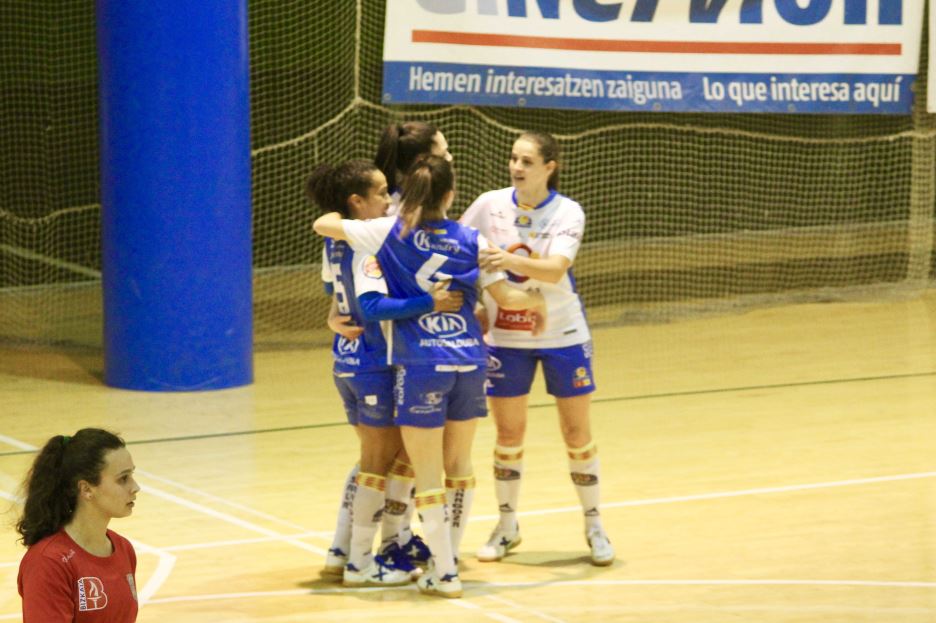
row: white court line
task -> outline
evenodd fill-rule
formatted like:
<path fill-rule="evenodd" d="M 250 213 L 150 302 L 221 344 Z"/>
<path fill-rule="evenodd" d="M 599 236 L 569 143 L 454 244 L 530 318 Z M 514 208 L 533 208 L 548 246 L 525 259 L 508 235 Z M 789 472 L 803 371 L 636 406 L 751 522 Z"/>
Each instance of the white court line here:
<path fill-rule="evenodd" d="M 682 496 L 627 501 L 601 504 L 601 509 L 633 507 L 725 498 L 778 493 L 861 485 L 919 479 L 936 477 L 936 472 L 920 472 L 907 474 L 815 483 L 759 488 Z M 517 516 L 535 516 L 555 514 L 570 512 L 581 512 L 581 506 L 571 506 L 558 508 L 518 512 Z M 487 521 L 499 519 L 499 515 L 470 516 L 469 521 Z"/>
<path fill-rule="evenodd" d="M 523 605 L 511 600 L 501 597 L 493 595 L 487 595 L 483 598 L 487 600 L 496 602 L 518 610 L 529 615 L 542 619 L 551 623 L 567 623 L 565 620 L 555 617 L 535 609 Z"/>
<path fill-rule="evenodd" d="M 189 493 L 195 494 L 253 515 L 300 531 L 305 531 L 306 527 L 288 521 L 266 513 L 207 492 L 202 491 L 170 479 L 159 476 L 143 470 L 137 469 L 136 473 L 183 490 Z"/>
<path fill-rule="evenodd" d="M 226 513 L 212 509 L 201 504 L 195 503 L 170 493 L 157 489 L 146 487 L 142 492 L 161 498 L 179 505 L 253 532 L 259 533 L 269 537 L 273 537 L 278 541 L 289 544 L 324 557 L 328 554 L 326 550 L 280 534 L 275 531 L 255 524 Z"/>
<path fill-rule="evenodd" d="M 158 548 L 152 547 L 136 540 L 130 540 L 137 550 L 156 555 L 158 558 L 157 568 L 147 581 L 146 585 L 142 589 L 138 595 L 138 601 L 140 605 L 146 604 L 168 578 L 176 562 L 176 556 Z"/>
<path fill-rule="evenodd" d="M 281 541 L 285 539 L 300 539 L 310 537 L 315 537 L 332 536 L 333 532 L 307 532 L 288 535 L 283 535 L 245 539 L 217 541 L 177 545 L 164 547 L 162 551 L 185 551 L 199 549 L 208 549 L 224 547 L 256 544 L 260 543 Z"/>
<path fill-rule="evenodd" d="M 0 442 L 5 443 L 12 446 L 22 450 L 26 450 L 35 451 L 39 449 L 37 447 L 5 435 L 0 434 Z"/>
<path fill-rule="evenodd" d="M 478 611 L 480 615 L 484 616 L 493 620 L 499 621 L 502 623 L 522 623 L 516 619 L 498 613 L 485 610 L 480 606 L 469 601 L 459 599 L 451 602 L 454 605 L 466 609 Z"/>
<path fill-rule="evenodd" d="M 483 589 L 488 587 L 507 588 L 547 588 L 573 586 L 631 586 L 635 587 L 656 586 L 722 586 L 745 587 L 782 586 L 889 588 L 895 589 L 914 588 L 936 589 L 936 582 L 861 581 L 857 580 L 751 579 L 661 579 L 657 580 L 591 580 L 524 582 L 499 582 L 467 583 L 466 597 L 472 597 L 473 588 Z M 265 598 L 291 596 L 342 594 L 353 595 L 368 592 L 380 592 L 406 590 L 416 590 L 415 585 L 408 587 L 331 588 L 325 589 L 295 589 L 272 591 L 258 591 L 191 595 L 157 598 L 150 600 L 149 604 L 160 604 L 186 602 L 221 601 L 249 598 Z M 454 601 L 448 603 L 471 603 Z M 481 607 L 472 604 L 472 609 Z M 489 595 L 481 595 L 487 599 Z"/>
<path fill-rule="evenodd" d="M 22 498 L 12 493 L 0 490 L 0 498 L 3 498 L 12 502 L 19 503 L 23 502 Z"/>

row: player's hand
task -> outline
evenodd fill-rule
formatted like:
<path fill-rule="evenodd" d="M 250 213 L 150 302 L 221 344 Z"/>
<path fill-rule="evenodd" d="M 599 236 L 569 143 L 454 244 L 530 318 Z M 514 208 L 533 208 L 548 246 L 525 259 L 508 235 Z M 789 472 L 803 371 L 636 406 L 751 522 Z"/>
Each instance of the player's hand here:
<path fill-rule="evenodd" d="M 488 247 L 480 251 L 479 266 L 487 272 L 504 271 L 511 270 L 513 262 L 514 255 L 498 247 Z"/>
<path fill-rule="evenodd" d="M 448 289 L 451 283 L 450 279 L 433 283 L 429 293 L 431 294 L 434 302 L 433 312 L 456 312 L 461 309 L 464 301 L 462 292 L 457 290 L 453 291 Z"/>
<path fill-rule="evenodd" d="M 328 325 L 331 330 L 348 340 L 353 341 L 359 337 L 365 330 L 361 327 L 354 325 L 351 316 L 345 315 L 336 315 L 328 317 Z"/>

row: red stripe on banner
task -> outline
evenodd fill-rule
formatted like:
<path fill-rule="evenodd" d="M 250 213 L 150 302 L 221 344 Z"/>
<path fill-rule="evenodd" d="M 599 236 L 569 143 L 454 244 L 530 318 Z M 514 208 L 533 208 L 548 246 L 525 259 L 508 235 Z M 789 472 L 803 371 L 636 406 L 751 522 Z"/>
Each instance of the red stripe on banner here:
<path fill-rule="evenodd" d="M 899 56 L 902 51 L 902 43 L 800 43 L 675 41 L 656 41 L 589 39 L 491 34 L 424 30 L 412 30 L 413 43 L 437 43 L 463 45 L 555 49 L 588 51 L 705 54 L 809 55 Z"/>

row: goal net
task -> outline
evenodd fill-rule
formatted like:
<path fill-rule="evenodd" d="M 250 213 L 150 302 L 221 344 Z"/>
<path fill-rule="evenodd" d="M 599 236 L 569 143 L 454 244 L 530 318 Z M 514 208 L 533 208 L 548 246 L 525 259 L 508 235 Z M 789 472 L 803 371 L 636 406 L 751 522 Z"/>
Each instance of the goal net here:
<path fill-rule="evenodd" d="M 936 269 L 932 235 L 936 210 L 936 116 L 924 113 L 927 59 L 924 51 L 917 91 L 918 110 L 909 116 L 614 113 L 450 106 L 385 106 L 381 90 L 384 3 L 380 0 L 250 0 L 250 20 L 256 346 L 282 347 L 324 344 L 329 338 L 324 323 L 328 302 L 319 279 L 320 240 L 310 232 L 311 211 L 302 184 L 316 162 L 373 156 L 380 131 L 392 120 L 430 120 L 446 134 L 459 175 L 456 215 L 480 192 L 508 184 L 507 154 L 519 130 L 540 128 L 556 135 L 563 148 L 561 190 L 583 204 L 589 224 L 574 271 L 593 324 L 651 322 L 796 302 L 869 299 L 912 295 L 931 285 Z M 48 8 L 44 3 L 6 3 L 0 9 L 0 122 L 0 340 L 100 347 L 101 315 L 96 70 L 93 1 L 63 0 Z"/>

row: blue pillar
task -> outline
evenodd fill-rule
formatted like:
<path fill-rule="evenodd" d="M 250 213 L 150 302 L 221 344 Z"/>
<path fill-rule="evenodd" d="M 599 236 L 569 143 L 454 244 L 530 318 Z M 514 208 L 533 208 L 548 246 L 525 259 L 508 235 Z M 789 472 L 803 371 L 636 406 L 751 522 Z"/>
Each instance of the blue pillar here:
<path fill-rule="evenodd" d="M 179 391 L 217 389 L 252 383 L 251 188 L 249 117 L 247 0 L 96 0 L 100 82 L 101 174 L 105 382 L 113 387 L 155 391 Z"/>

